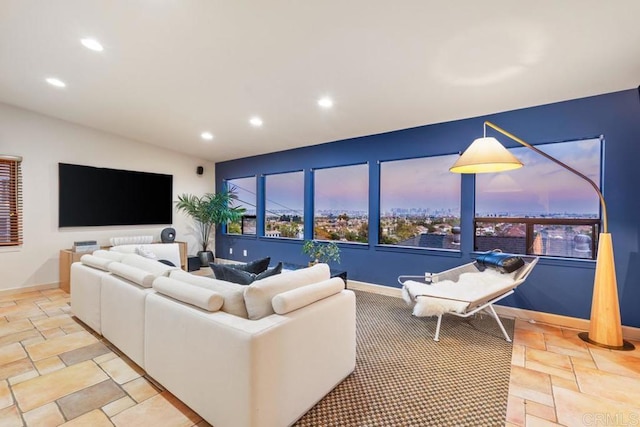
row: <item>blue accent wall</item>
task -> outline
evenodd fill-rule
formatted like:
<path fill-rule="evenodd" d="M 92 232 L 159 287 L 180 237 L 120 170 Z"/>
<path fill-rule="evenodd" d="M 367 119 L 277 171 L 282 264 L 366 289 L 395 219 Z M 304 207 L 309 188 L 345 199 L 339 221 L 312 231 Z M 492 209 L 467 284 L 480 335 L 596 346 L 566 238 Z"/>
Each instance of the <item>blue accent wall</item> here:
<path fill-rule="evenodd" d="M 476 138 L 482 135 L 483 123 L 487 119 L 532 144 L 605 136 L 603 190 L 609 214 L 609 231 L 613 237 L 622 321 L 624 325 L 640 327 L 640 251 L 640 102 L 637 88 L 613 93 L 467 119 L 333 142 L 291 150 L 218 163 L 216 167 L 216 188 L 221 188 L 224 179 L 305 169 L 305 238 L 311 238 L 312 194 L 311 169 L 366 162 L 370 165 L 370 245 L 342 244 L 342 261 L 340 267 L 348 271 L 348 278 L 398 288 L 397 277 L 402 274 L 420 275 L 427 271 L 437 272 L 471 261 L 473 248 L 474 176 L 462 176 L 461 252 L 453 252 L 376 246 L 378 239 L 379 161 L 386 160 L 457 153 L 462 151 Z M 523 286 L 503 303 L 513 307 L 587 319 L 590 315 L 595 261 L 543 258 Z M 301 241 L 248 236 L 228 236 L 217 232 L 216 251 L 220 257 L 245 261 L 269 255 L 274 261 L 305 263 L 309 260 L 301 252 Z M 496 134 L 503 144 L 512 147 L 518 144 Z M 243 258 L 243 250 L 247 250 L 248 256 Z"/>

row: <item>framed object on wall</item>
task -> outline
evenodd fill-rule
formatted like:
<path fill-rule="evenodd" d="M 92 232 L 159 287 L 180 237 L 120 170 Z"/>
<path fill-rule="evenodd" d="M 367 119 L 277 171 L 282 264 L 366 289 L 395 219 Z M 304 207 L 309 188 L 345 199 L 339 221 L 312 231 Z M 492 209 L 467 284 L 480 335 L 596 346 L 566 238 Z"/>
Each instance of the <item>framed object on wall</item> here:
<path fill-rule="evenodd" d="M 256 217 L 255 215 L 244 215 L 242 218 L 242 234 L 245 235 L 256 235 L 257 224 Z"/>

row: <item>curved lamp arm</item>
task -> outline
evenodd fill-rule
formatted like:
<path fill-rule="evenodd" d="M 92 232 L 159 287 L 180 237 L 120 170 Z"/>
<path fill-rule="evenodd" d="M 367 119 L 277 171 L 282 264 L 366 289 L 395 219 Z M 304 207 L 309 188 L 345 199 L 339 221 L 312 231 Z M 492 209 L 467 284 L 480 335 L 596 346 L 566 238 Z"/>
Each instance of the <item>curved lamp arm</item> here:
<path fill-rule="evenodd" d="M 608 227 L 606 204 L 603 196 L 597 184 L 587 176 L 573 168 L 537 148 L 498 126 L 488 121 L 484 121 L 485 131 L 485 137 L 486 135 L 486 125 L 493 129 L 524 146 L 532 150 L 553 162 L 561 166 L 589 183 L 594 189 L 598 195 L 602 211 L 602 218 L 603 228 L 602 232 L 607 233 Z"/>

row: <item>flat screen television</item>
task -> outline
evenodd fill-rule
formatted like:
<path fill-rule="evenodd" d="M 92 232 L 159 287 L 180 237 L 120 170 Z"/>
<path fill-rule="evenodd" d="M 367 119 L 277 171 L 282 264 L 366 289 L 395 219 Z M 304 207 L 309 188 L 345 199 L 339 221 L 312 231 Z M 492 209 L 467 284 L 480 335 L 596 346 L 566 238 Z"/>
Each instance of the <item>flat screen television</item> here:
<path fill-rule="evenodd" d="M 167 225 L 172 223 L 173 201 L 173 176 L 171 175 L 103 168 L 63 163 L 59 163 L 59 227 L 103 226 L 118 225 Z"/>

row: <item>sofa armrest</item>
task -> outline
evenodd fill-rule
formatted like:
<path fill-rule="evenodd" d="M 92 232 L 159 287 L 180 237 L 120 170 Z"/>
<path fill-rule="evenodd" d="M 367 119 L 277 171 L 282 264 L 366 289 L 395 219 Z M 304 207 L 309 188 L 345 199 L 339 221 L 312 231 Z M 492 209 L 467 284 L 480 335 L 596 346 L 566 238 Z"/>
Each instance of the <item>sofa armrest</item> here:
<path fill-rule="evenodd" d="M 89 254 L 84 254 L 80 259 L 81 263 L 88 266 L 104 271 L 108 271 L 108 266 L 115 261 L 111 259 L 105 258 L 100 257 Z"/>
<path fill-rule="evenodd" d="M 146 288 L 151 288 L 153 282 L 157 276 L 149 272 L 136 267 L 118 262 L 113 262 L 108 266 L 108 270 L 115 275 Z"/>
<path fill-rule="evenodd" d="M 315 302 L 340 292 L 344 289 L 344 281 L 340 278 L 335 278 L 324 281 L 308 285 L 281 293 L 272 298 L 272 303 L 274 311 L 278 314 L 285 314 L 309 305 Z"/>
<path fill-rule="evenodd" d="M 186 284 L 177 280 L 164 277 L 159 277 L 153 281 L 153 289 L 176 300 L 184 302 L 211 312 L 217 311 L 221 308 L 224 301 L 222 295 L 214 291 L 191 285 Z"/>

